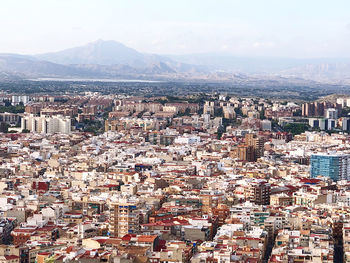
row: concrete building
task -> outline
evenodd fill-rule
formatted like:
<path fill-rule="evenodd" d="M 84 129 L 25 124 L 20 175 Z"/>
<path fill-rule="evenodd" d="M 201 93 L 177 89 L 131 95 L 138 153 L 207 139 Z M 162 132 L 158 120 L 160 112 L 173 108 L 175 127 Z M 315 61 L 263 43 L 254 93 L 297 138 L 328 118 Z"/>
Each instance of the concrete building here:
<path fill-rule="evenodd" d="M 69 117 L 64 117 L 60 115 L 54 116 L 35 116 L 31 114 L 23 117 L 21 121 L 21 129 L 24 130 L 28 130 L 31 132 L 48 134 L 55 133 L 62 133 L 67 134 L 71 133 L 71 118 Z"/>
<path fill-rule="evenodd" d="M 12 124 L 16 124 L 19 123 L 20 119 L 20 115 L 19 114 L 4 112 L 6 113 L 0 113 L 0 123 Z"/>
<path fill-rule="evenodd" d="M 231 151 L 230 156 L 233 158 L 237 158 L 238 160 L 252 162 L 255 160 L 255 156 L 253 147 L 252 146 L 244 145 L 238 145 L 236 148 Z"/>
<path fill-rule="evenodd" d="M 347 106 L 347 98 L 337 98 L 336 103 L 341 105 L 343 107 Z"/>
<path fill-rule="evenodd" d="M 249 190 L 250 194 L 250 201 L 256 204 L 261 205 L 269 205 L 270 203 L 271 185 L 265 181 L 257 181 L 259 182 L 255 182 L 251 183 Z"/>
<path fill-rule="evenodd" d="M 203 113 L 206 114 L 210 114 L 212 117 L 214 114 L 214 112 L 215 102 L 211 101 L 206 101 L 204 105 Z"/>
<path fill-rule="evenodd" d="M 246 134 L 245 139 L 246 144 L 249 146 L 253 147 L 254 152 L 255 160 L 263 156 L 264 154 L 264 139 L 254 134 Z"/>
<path fill-rule="evenodd" d="M 261 122 L 261 126 L 263 131 L 271 131 L 272 127 L 271 121 L 269 120 L 262 120 Z"/>
<path fill-rule="evenodd" d="M 342 118 L 342 130 L 345 131 L 350 131 L 350 118 Z"/>
<path fill-rule="evenodd" d="M 336 126 L 336 120 L 334 119 L 324 119 L 313 118 L 309 119 L 309 125 L 313 128 L 319 128 L 321 130 L 331 130 L 335 128 Z"/>
<path fill-rule="evenodd" d="M 310 172 L 312 177 L 323 176 L 330 178 L 334 181 L 343 180 L 350 180 L 350 155 L 344 154 L 331 154 L 333 155 L 325 154 L 316 154 L 311 156 L 311 168 Z"/>
<path fill-rule="evenodd" d="M 21 103 L 25 106 L 29 103 L 30 99 L 29 96 L 25 95 L 13 95 L 12 98 L 12 105 L 17 105 Z"/>
<path fill-rule="evenodd" d="M 121 200 L 117 203 L 112 203 L 111 214 L 110 227 L 109 229 L 112 236 L 117 237 L 122 237 L 128 234 L 132 234 L 137 233 L 140 227 L 140 216 L 139 218 L 140 213 L 138 209 L 140 204 L 137 201 L 133 202 L 126 200 Z"/>
<path fill-rule="evenodd" d="M 325 117 L 328 119 L 337 119 L 338 117 L 338 110 L 334 108 L 329 108 L 325 110 Z"/>

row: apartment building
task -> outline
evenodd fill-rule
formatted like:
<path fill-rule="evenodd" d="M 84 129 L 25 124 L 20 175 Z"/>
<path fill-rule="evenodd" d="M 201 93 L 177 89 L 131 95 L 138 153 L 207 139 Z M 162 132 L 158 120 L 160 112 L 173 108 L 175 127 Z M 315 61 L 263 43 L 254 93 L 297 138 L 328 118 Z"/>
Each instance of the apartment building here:
<path fill-rule="evenodd" d="M 30 132 L 39 133 L 49 134 L 56 133 L 60 133 L 67 134 L 71 133 L 71 118 L 69 117 L 65 117 L 60 115 L 54 116 L 47 116 L 45 115 L 41 116 L 37 116 L 30 114 L 24 116 L 21 121 L 21 129 L 24 130 L 29 130 Z"/>

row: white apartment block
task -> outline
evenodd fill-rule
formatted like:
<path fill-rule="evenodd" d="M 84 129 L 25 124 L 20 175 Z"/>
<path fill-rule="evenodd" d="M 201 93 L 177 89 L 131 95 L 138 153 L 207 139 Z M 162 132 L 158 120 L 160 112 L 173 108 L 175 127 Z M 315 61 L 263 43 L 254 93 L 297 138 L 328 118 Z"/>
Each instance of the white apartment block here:
<path fill-rule="evenodd" d="M 32 132 L 48 134 L 55 133 L 62 133 L 67 134 L 71 133 L 71 118 L 60 115 L 52 116 L 36 116 L 32 114 L 28 115 L 26 115 L 22 118 L 21 123 L 21 130 L 26 129 Z"/>
<path fill-rule="evenodd" d="M 11 101 L 13 106 L 17 105 L 22 102 L 24 106 L 28 104 L 30 100 L 29 96 L 25 95 L 14 95 L 13 94 L 12 99 Z"/>

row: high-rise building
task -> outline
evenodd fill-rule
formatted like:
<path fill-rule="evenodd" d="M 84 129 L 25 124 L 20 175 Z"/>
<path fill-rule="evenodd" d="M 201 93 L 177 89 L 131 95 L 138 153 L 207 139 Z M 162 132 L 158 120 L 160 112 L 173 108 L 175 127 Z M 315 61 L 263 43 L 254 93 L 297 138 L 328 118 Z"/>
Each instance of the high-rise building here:
<path fill-rule="evenodd" d="M 236 147 L 231 151 L 230 156 L 233 158 L 235 158 L 241 161 L 246 161 L 251 162 L 255 161 L 255 156 L 253 147 L 245 144 L 241 144 Z"/>
<path fill-rule="evenodd" d="M 327 114 L 327 109 L 332 109 L 331 111 L 333 114 L 335 109 L 338 112 L 342 109 L 343 105 L 343 104 L 327 102 L 328 101 L 323 101 L 325 102 L 318 102 L 308 103 L 304 103 L 302 106 L 302 116 L 311 117 L 319 117 L 324 116 Z M 332 117 L 328 117 L 326 116 L 328 118 L 334 118 Z"/>
<path fill-rule="evenodd" d="M 302 106 L 302 115 L 305 116 L 309 117 L 320 116 L 324 116 L 325 112 L 326 109 L 334 107 L 334 104 L 333 104 L 326 102 L 315 102 L 311 103 L 304 103 Z M 339 106 L 341 106 L 340 104 Z"/>
<path fill-rule="evenodd" d="M 324 102 L 318 103 L 320 102 L 315 102 L 315 115 L 318 116 L 324 116 L 325 109 L 326 109 L 330 107 L 332 107 L 332 105 L 328 102 Z"/>
<path fill-rule="evenodd" d="M 345 131 L 350 131 L 350 118 L 342 118 L 342 130 Z"/>
<path fill-rule="evenodd" d="M 336 103 L 341 105 L 343 107 L 347 106 L 347 99 L 345 98 L 337 98 Z"/>
<path fill-rule="evenodd" d="M 328 119 L 310 118 L 309 121 L 309 125 L 313 128 L 319 128 L 321 130 L 331 130 L 336 127 L 336 120 L 334 119 Z"/>
<path fill-rule="evenodd" d="M 329 108 L 325 110 L 325 117 L 329 119 L 337 119 L 338 117 L 338 110 L 334 108 Z"/>
<path fill-rule="evenodd" d="M 337 124 L 337 120 L 333 119 L 328 119 L 328 129 L 331 130 L 336 128 Z"/>
<path fill-rule="evenodd" d="M 314 118 L 310 118 L 309 121 L 309 126 L 313 128 L 320 128 L 320 119 Z"/>
<path fill-rule="evenodd" d="M 250 190 L 250 201 L 256 204 L 261 205 L 268 205 L 270 204 L 271 186 L 268 182 L 264 181 L 259 181 L 251 183 L 249 190 Z"/>
<path fill-rule="evenodd" d="M 21 103 L 25 106 L 29 103 L 30 99 L 29 96 L 25 95 L 13 95 L 12 98 L 12 105 L 17 105 Z"/>
<path fill-rule="evenodd" d="M 131 234 L 139 232 L 140 227 L 140 219 L 139 202 L 133 202 L 126 200 L 121 200 L 117 203 L 113 203 L 110 212 L 110 225 L 109 229 L 112 236 L 117 237 L 122 237 L 127 234 Z"/>
<path fill-rule="evenodd" d="M 245 137 L 245 141 L 247 145 L 252 147 L 254 151 L 255 160 L 263 156 L 264 154 L 264 139 L 260 137 L 259 137 L 255 134 L 246 134 Z"/>
<path fill-rule="evenodd" d="M 315 116 L 315 105 L 312 103 L 304 103 L 302 106 L 302 116 Z"/>
<path fill-rule="evenodd" d="M 242 145 L 240 146 L 238 146 L 238 159 L 240 160 L 247 161 L 251 162 L 255 160 L 255 155 L 254 150 L 252 146 Z"/>
<path fill-rule="evenodd" d="M 203 114 L 210 114 L 212 116 L 214 115 L 215 103 L 216 102 L 210 101 L 206 101 L 204 105 Z"/>
<path fill-rule="evenodd" d="M 312 155 L 310 160 L 311 166 L 310 172 L 312 177 L 322 176 L 330 178 L 334 181 L 343 180 L 350 180 L 350 155 L 344 154 L 316 154 Z"/>
<path fill-rule="evenodd" d="M 32 132 L 39 133 L 62 133 L 69 134 L 71 131 L 71 121 L 70 117 L 60 116 L 62 115 L 50 116 L 36 116 L 32 114 L 29 114 L 24 116 L 21 121 L 21 129 L 24 130 L 28 130 Z"/>
<path fill-rule="evenodd" d="M 205 213 L 212 213 L 213 201 L 213 196 L 209 194 L 203 194 L 202 196 L 201 194 L 202 208 L 202 212 Z"/>

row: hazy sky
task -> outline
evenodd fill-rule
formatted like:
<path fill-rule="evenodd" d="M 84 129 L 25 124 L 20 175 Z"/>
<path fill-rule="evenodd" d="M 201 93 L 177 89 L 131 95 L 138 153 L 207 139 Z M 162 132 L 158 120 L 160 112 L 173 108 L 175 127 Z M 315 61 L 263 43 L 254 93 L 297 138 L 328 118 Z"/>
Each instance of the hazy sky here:
<path fill-rule="evenodd" d="M 0 0 L 0 53 L 19 53 L 28 54 L 55 51 L 88 43 L 99 39 L 120 41 L 128 46 L 147 53 L 171 54 L 222 52 L 243 56 L 321 57 L 350 57 L 350 0 L 345 0 Z"/>

